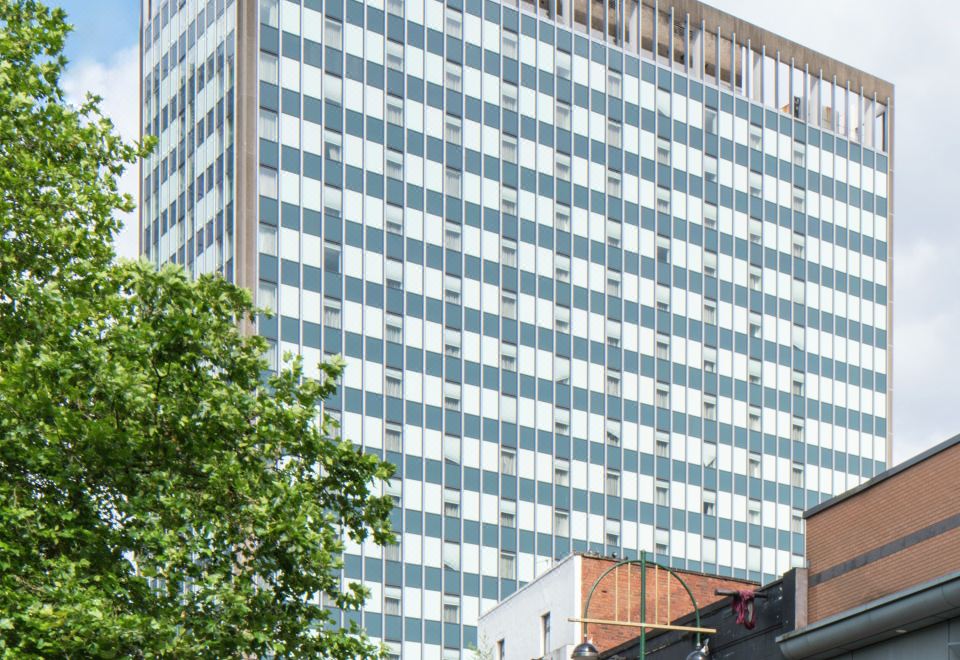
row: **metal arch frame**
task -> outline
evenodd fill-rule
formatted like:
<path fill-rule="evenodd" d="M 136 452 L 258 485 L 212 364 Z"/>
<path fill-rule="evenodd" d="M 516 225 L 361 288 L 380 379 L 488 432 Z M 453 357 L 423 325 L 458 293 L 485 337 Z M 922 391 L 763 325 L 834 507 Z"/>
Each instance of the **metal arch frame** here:
<path fill-rule="evenodd" d="M 604 571 L 594 582 L 589 591 L 583 608 L 582 619 L 582 630 L 583 638 L 586 639 L 589 624 L 588 613 L 592 598 L 601 581 L 618 568 L 627 565 L 640 565 L 641 571 L 640 624 L 646 623 L 646 566 L 653 566 L 666 571 L 680 582 L 689 597 L 694 609 L 696 628 L 695 634 L 697 648 L 701 643 L 701 624 L 699 608 L 692 591 L 683 579 L 672 569 L 646 560 L 646 551 L 641 551 L 639 559 L 625 559 L 618 562 Z M 646 627 L 641 624 L 640 641 L 640 657 L 645 658 Z"/>

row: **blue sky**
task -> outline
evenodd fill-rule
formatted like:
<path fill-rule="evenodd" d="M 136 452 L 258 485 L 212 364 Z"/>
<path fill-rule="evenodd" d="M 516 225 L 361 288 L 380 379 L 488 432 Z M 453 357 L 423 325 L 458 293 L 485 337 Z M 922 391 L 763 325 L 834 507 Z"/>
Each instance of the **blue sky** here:
<path fill-rule="evenodd" d="M 960 146 L 960 85 L 956 84 L 960 63 L 960 49 L 956 49 L 956 26 L 960 24 L 960 4 L 954 0 L 929 0 L 919 12 L 916 4 L 891 0 L 708 0 L 708 4 L 895 83 L 895 157 L 894 324 L 893 413 L 894 463 L 960 432 L 960 343 L 956 340 L 960 320 L 960 215 L 955 204 Z M 72 62 L 64 85 L 72 98 L 80 98 L 86 90 L 103 95 L 103 109 L 112 117 L 121 133 L 132 140 L 138 134 L 138 41 L 140 0 L 52 0 L 67 10 L 76 29 L 66 48 Z M 126 257 L 137 255 L 136 220 L 132 214 L 117 241 L 118 252 Z M 121 181 L 122 188 L 135 195 L 138 174 L 132 170 Z"/>
<path fill-rule="evenodd" d="M 49 3 L 61 7 L 67 11 L 70 23 L 75 27 L 74 31 L 67 43 L 66 54 L 71 60 L 86 59 L 107 60 L 118 50 L 138 44 L 139 21 L 139 0 L 60 0 Z"/>

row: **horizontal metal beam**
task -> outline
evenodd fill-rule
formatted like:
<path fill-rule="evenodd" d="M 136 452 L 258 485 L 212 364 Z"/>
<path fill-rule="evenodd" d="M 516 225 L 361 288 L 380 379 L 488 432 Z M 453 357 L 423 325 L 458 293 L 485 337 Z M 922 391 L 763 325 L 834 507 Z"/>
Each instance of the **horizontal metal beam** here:
<path fill-rule="evenodd" d="M 662 630 L 697 632 L 708 634 L 715 634 L 717 629 L 692 626 L 684 626 L 665 624 L 659 624 L 638 622 L 622 621 L 587 618 L 580 618 L 570 617 L 567 621 L 591 624 L 606 625 L 613 625 Z"/>

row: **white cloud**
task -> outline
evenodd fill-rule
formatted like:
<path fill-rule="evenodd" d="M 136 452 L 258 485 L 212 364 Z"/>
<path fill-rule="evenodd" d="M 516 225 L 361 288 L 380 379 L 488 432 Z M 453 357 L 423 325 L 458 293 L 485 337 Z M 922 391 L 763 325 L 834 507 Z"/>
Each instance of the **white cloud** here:
<path fill-rule="evenodd" d="M 70 65 L 63 80 L 63 86 L 69 101 L 76 103 L 82 100 L 87 92 L 102 96 L 101 108 L 106 115 L 111 118 L 122 137 L 129 142 L 139 137 L 139 61 L 138 46 L 117 51 L 107 62 L 86 59 L 82 59 Z M 119 256 L 135 258 L 138 252 L 138 237 L 137 216 L 135 212 L 123 216 L 123 226 L 116 239 L 115 246 Z M 139 166 L 132 166 L 126 170 L 119 183 L 121 191 L 132 195 L 136 201 L 138 192 Z"/>

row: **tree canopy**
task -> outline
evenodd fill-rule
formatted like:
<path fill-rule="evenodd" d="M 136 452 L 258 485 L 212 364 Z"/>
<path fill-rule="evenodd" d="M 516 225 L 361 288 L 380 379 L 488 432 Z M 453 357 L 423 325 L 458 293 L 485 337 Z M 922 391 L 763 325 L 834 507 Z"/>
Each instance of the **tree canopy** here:
<path fill-rule="evenodd" d="M 117 212 L 132 209 L 132 201 L 118 192 L 117 177 L 150 147 L 123 143 L 93 97 L 77 108 L 67 104 L 59 82 L 66 65 L 62 53 L 68 29 L 63 12 L 30 0 L 0 0 L 0 503 L 0 655 L 11 657 L 253 657 L 270 653 L 290 657 L 371 658 L 380 652 L 357 627 L 336 627 L 329 608 L 359 608 L 367 593 L 339 578 L 345 539 L 390 542 L 390 499 L 376 495 L 378 481 L 389 478 L 393 467 L 339 437 L 337 426 L 322 410 L 322 401 L 333 393 L 344 363 L 333 357 L 320 366 L 320 379 L 305 378 L 300 360 L 266 378 L 263 339 L 240 332 L 240 324 L 256 315 L 249 293 L 213 275 L 191 279 L 179 267 L 115 260 L 111 242 L 119 228 Z"/>

